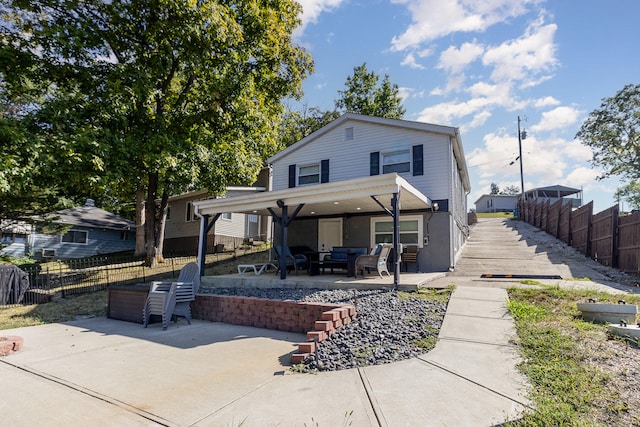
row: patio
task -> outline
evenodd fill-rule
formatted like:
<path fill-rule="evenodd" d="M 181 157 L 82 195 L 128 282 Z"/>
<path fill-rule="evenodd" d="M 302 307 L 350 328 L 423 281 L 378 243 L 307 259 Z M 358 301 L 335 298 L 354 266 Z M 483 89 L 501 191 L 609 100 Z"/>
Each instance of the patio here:
<path fill-rule="evenodd" d="M 377 274 L 371 274 L 367 276 L 348 277 L 344 274 L 324 274 L 313 276 L 304 273 L 299 275 L 289 274 L 286 279 L 280 279 L 279 275 L 268 273 L 256 275 L 250 271 L 246 273 L 211 276 L 202 276 L 201 281 L 201 288 L 226 288 L 230 287 L 265 288 L 297 288 L 338 289 L 388 289 L 394 287 L 394 276 L 380 278 Z M 415 291 L 422 287 L 429 287 L 429 282 L 446 276 L 446 272 L 437 272 L 433 273 L 401 273 L 398 290 L 405 291 Z"/>

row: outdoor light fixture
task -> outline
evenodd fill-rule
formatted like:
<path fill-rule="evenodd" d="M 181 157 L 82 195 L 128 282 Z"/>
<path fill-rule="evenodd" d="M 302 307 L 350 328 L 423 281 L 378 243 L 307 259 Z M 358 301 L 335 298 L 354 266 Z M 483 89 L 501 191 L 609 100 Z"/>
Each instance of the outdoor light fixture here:
<path fill-rule="evenodd" d="M 438 202 L 434 202 L 432 206 L 432 210 L 434 211 L 438 211 L 439 210 L 439 206 Z"/>
<path fill-rule="evenodd" d="M 339 203 L 340 202 L 336 201 L 332 203 L 335 205 L 338 205 Z"/>

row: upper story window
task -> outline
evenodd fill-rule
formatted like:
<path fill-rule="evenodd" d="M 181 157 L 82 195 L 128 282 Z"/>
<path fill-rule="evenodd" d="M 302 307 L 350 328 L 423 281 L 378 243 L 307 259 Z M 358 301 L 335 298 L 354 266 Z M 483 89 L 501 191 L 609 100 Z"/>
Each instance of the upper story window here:
<path fill-rule="evenodd" d="M 222 213 L 221 215 L 221 219 L 228 220 L 232 220 L 232 213 L 228 212 L 229 213 Z"/>
<path fill-rule="evenodd" d="M 409 172 L 411 163 L 410 151 L 409 149 L 391 152 L 382 153 L 382 157 L 383 173 L 389 173 L 396 172 L 400 173 L 405 172 Z"/>
<path fill-rule="evenodd" d="M 310 165 L 300 166 L 298 172 L 298 185 L 316 184 L 320 182 L 320 163 Z"/>
<path fill-rule="evenodd" d="M 86 244 L 88 243 L 88 232 L 80 230 L 70 230 L 63 235 L 61 239 L 63 243 Z"/>
<path fill-rule="evenodd" d="M 413 176 L 422 176 L 424 173 L 423 145 L 420 144 L 402 149 L 397 149 L 393 151 L 379 152 L 370 152 L 370 176 L 388 173 L 404 173 L 411 172 Z"/>
<path fill-rule="evenodd" d="M 188 222 L 194 221 L 195 220 L 194 209 L 192 202 L 187 202 L 186 205 L 185 221 Z"/>

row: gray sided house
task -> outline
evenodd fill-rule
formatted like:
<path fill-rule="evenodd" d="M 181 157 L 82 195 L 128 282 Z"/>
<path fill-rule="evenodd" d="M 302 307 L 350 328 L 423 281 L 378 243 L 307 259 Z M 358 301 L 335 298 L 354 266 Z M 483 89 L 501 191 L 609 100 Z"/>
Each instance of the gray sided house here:
<path fill-rule="evenodd" d="M 475 201 L 476 212 L 481 213 L 510 212 L 512 212 L 516 209 L 518 200 L 520 196 L 518 195 L 485 194 Z"/>
<path fill-rule="evenodd" d="M 200 218 L 195 214 L 194 203 L 211 199 L 217 199 L 205 190 L 201 190 L 174 196 L 169 199 L 169 212 L 165 227 L 164 252 L 166 256 L 172 253 L 181 254 L 197 254 L 200 226 Z M 255 242 L 265 242 L 270 240 L 271 234 L 271 219 L 251 212 L 246 213 L 224 212 L 208 235 L 206 243 L 207 252 L 212 253 L 220 248 L 232 249 L 247 241 Z M 222 198 L 231 198 L 250 195 L 266 191 L 266 187 L 230 186 Z"/>
<path fill-rule="evenodd" d="M 54 224 L 71 226 L 65 233 L 45 233 L 38 229 L 28 237 L 27 253 L 32 253 L 34 258 L 48 258 L 59 259 L 80 258 L 133 250 L 135 246 L 135 223 L 94 206 L 90 198 L 84 206 L 64 210 L 51 214 Z"/>
<path fill-rule="evenodd" d="M 197 212 L 202 216 L 201 237 L 212 222 L 219 222 L 219 214 L 226 211 L 270 213 L 276 222 L 274 237 L 276 246 L 284 240 L 289 247 L 307 247 L 315 251 L 326 251 L 335 246 L 372 248 L 383 242 L 394 243 L 394 254 L 401 251 L 400 244 L 418 246 L 418 262 L 410 267 L 421 272 L 446 271 L 453 267 L 467 236 L 467 196 L 470 190 L 470 183 L 459 132 L 457 128 L 410 121 L 390 119 L 348 113 L 267 160 L 272 170 L 272 188 L 270 192 L 224 200 L 207 200 L 195 203 Z"/>
<path fill-rule="evenodd" d="M 560 185 L 551 185 L 553 186 L 541 187 L 528 190 L 524 193 L 526 203 L 541 203 L 549 201 L 552 204 L 559 200 L 562 200 L 563 205 L 571 204 L 574 209 L 582 206 L 583 193 L 581 189 L 578 189 Z"/>

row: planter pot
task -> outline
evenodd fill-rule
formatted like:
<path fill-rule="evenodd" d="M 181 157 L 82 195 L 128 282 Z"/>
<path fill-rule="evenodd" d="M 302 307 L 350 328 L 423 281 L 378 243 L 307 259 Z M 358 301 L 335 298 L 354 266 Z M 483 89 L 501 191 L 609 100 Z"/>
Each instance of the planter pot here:
<path fill-rule="evenodd" d="M 602 323 L 608 323 L 617 324 L 622 320 L 630 324 L 634 324 L 638 310 L 637 305 L 617 304 L 593 303 L 577 303 L 577 308 L 582 312 L 582 316 L 584 320 Z"/>
<path fill-rule="evenodd" d="M 143 323 L 143 311 L 149 291 L 149 286 L 143 285 L 136 285 L 132 286 L 113 286 L 108 288 L 108 318 L 112 319 L 123 320 L 138 323 Z"/>

